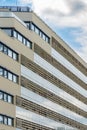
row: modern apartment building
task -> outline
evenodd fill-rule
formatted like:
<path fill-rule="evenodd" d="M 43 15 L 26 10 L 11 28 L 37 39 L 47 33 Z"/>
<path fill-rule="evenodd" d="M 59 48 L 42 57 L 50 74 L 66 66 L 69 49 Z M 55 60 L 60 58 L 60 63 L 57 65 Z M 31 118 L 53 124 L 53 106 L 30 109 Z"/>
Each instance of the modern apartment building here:
<path fill-rule="evenodd" d="M 29 7 L 7 7 L 3 6 L 5 7 L 0 7 L 0 130 L 87 130 L 87 65 L 68 45 L 54 32 L 32 11 L 31 11 Z"/>

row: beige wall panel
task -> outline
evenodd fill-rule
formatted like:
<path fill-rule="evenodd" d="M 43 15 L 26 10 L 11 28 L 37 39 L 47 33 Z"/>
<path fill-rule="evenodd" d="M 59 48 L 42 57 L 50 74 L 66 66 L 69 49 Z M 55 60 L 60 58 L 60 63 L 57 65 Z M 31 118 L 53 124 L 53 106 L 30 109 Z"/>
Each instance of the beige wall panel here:
<path fill-rule="evenodd" d="M 21 42 L 14 38 L 9 37 L 7 34 L 3 33 L 3 31 L 0 31 L 0 41 L 1 41 L 11 48 L 12 49 L 19 53 L 20 54 L 22 54 L 28 58 L 32 60 L 34 59 L 34 55 L 33 51 L 21 43 Z"/>
<path fill-rule="evenodd" d="M 21 12 L 23 13 L 19 12 L 15 12 L 13 13 L 21 19 L 21 20 L 26 21 L 31 21 L 32 20 L 32 16 L 31 12 Z"/>
<path fill-rule="evenodd" d="M 51 48 L 50 44 L 49 44 L 46 42 L 41 38 L 40 37 L 39 35 L 32 31 L 32 34 L 34 42 L 39 46 L 44 49 L 47 53 L 51 54 Z"/>
<path fill-rule="evenodd" d="M 0 113 L 4 115 L 11 116 L 9 117 L 14 117 L 15 119 L 15 117 L 16 113 L 15 115 L 16 109 L 15 105 L 5 102 L 0 100 Z M 7 111 L 6 109 L 7 107 Z"/>
<path fill-rule="evenodd" d="M 0 124 L 0 130 L 15 130 L 17 129 L 6 125 Z"/>
<path fill-rule="evenodd" d="M 9 19 L 11 18 L 0 18 L 0 27 L 8 27 L 8 28 L 13 26 L 14 24 L 14 18 Z"/>
<path fill-rule="evenodd" d="M 10 94 L 15 95 L 20 95 L 21 92 L 20 91 L 21 88 L 20 87 L 18 84 L 14 83 L 11 81 L 7 79 L 5 79 L 5 78 L 0 76 L 0 82 L 1 86 L 0 84 L 0 90 L 2 90 Z"/>
<path fill-rule="evenodd" d="M 0 65 L 4 67 L 6 67 L 6 69 L 11 71 L 12 72 L 18 75 L 20 75 L 21 71 L 20 73 L 20 64 L 5 54 L 1 52 L 0 53 Z"/>

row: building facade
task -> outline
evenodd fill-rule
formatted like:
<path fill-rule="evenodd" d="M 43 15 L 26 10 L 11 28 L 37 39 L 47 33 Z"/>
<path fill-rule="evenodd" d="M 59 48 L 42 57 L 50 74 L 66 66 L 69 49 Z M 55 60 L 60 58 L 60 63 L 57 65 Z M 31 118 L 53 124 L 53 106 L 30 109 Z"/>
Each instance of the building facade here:
<path fill-rule="evenodd" d="M 68 45 L 55 33 L 32 11 L 27 7 L 7 7 L 3 6 L 5 7 L 0 7 L 0 130 L 87 130 L 87 65 Z"/>

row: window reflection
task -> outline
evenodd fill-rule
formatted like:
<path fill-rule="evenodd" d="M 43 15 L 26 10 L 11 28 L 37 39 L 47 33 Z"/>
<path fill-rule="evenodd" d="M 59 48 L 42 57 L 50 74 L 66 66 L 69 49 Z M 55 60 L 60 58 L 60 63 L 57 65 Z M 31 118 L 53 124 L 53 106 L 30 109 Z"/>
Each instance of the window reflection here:
<path fill-rule="evenodd" d="M 11 29 L 7 28 L 9 29 L 2 28 L 8 35 L 16 38 L 17 39 L 26 46 L 30 48 L 31 50 L 32 48 L 32 42 L 26 38 L 24 36 L 14 29 L 13 28 Z M 26 43 L 27 42 L 31 43 L 30 44 L 30 45 Z M 5 53 L 7 53 L 6 49 L 5 51 L 4 49 Z M 10 32 L 10 33 L 9 34 L 9 32 Z M 2 48 L 1 47 L 1 49 L 2 49 Z"/>
<path fill-rule="evenodd" d="M 0 51 L 1 51 L 5 54 L 17 61 L 18 61 L 18 54 L 14 51 L 2 43 L 0 41 Z"/>
<path fill-rule="evenodd" d="M 12 103 L 13 103 L 13 96 L 5 92 L 1 91 L 0 92 L 0 99 L 7 102 Z"/>
<path fill-rule="evenodd" d="M 5 115 L 1 115 L 0 113 L 0 124 L 5 124 L 6 125 L 13 126 L 13 118 L 9 117 Z"/>
<path fill-rule="evenodd" d="M 28 29 L 32 30 L 36 33 L 44 40 L 48 43 L 50 43 L 50 38 L 42 31 L 40 31 L 42 30 L 38 28 L 34 23 L 30 22 L 25 22 L 28 28 Z"/>
<path fill-rule="evenodd" d="M 0 124 L 3 124 L 3 117 L 4 116 L 0 115 Z"/>
<path fill-rule="evenodd" d="M 18 83 L 18 76 L 16 75 L 11 72 L 10 72 L 2 67 L 0 65 L 0 76 L 2 76 L 16 83 Z"/>

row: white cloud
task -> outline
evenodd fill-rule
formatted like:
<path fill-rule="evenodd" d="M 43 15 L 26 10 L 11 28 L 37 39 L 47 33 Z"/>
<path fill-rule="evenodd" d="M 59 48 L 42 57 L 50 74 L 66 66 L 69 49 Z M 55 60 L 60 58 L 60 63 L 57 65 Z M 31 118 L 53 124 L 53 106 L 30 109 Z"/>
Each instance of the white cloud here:
<path fill-rule="evenodd" d="M 38 0 L 38 3 L 37 0 L 33 0 L 34 7 L 34 11 L 41 17 L 46 21 L 46 20 L 50 23 L 59 28 L 63 28 L 67 27 L 65 28 L 71 27 L 80 28 L 82 31 L 82 33 L 78 31 L 77 31 L 75 35 L 74 33 L 75 41 L 76 42 L 80 42 L 78 43 L 82 46 L 76 50 L 79 55 L 86 61 L 87 61 L 87 37 L 86 39 L 87 35 L 87 0 L 67 0 L 69 1 L 65 0 Z"/>
<path fill-rule="evenodd" d="M 36 13 L 46 22 L 56 27 L 57 28 L 64 28 L 73 27 L 78 28 L 82 30 L 82 33 L 77 30 L 76 34 L 74 31 L 75 42 L 80 42 L 78 43 L 82 46 L 76 50 L 80 55 L 80 56 L 84 57 L 84 58 L 87 62 L 87 57 L 86 59 L 87 53 L 87 42 L 86 44 L 87 38 L 86 39 L 87 33 L 87 0 L 19 0 L 21 3 L 25 5 L 29 4 L 33 4 L 33 8 Z M 72 34 L 73 36 L 73 33 Z"/>

